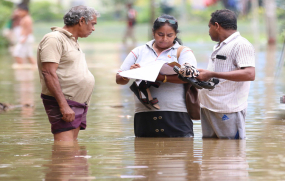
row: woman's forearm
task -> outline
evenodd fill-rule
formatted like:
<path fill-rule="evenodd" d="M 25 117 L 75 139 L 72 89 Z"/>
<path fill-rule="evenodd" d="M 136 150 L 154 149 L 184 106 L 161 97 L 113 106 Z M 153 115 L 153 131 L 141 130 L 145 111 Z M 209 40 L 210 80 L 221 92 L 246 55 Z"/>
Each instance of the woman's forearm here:
<path fill-rule="evenodd" d="M 125 78 L 124 78 L 118 74 L 116 74 L 116 83 L 122 85 L 126 85 L 129 81 L 129 79 Z"/>
<path fill-rule="evenodd" d="M 159 74 L 156 80 L 156 81 L 160 81 L 163 82 L 166 78 L 166 82 L 181 84 L 188 83 L 186 82 L 185 82 L 179 79 L 177 75 L 165 75 Z"/>

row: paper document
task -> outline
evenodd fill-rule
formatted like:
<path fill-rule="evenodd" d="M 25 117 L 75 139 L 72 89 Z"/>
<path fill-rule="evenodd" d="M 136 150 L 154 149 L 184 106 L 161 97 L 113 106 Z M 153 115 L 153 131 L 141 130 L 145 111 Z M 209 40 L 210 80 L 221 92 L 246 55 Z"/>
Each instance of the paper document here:
<path fill-rule="evenodd" d="M 168 64 L 163 61 L 161 61 L 157 60 L 148 64 L 142 65 L 141 64 L 141 68 L 134 69 L 121 72 L 118 74 L 124 77 L 135 79 L 145 80 L 148 81 L 155 82 L 156 79 L 159 73 L 163 74 L 164 75 L 172 75 L 176 74 L 173 69 L 173 63 L 176 65 L 175 62 L 173 62 L 169 64 Z M 178 62 L 177 64 L 179 65 Z"/>

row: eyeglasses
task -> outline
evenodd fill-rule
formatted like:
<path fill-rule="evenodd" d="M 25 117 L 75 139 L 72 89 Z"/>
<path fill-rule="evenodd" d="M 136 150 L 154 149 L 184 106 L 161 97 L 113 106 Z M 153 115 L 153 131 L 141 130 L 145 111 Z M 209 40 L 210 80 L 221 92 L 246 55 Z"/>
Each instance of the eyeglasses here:
<path fill-rule="evenodd" d="M 178 22 L 175 20 L 163 18 L 157 18 L 157 21 L 160 22 L 166 22 L 167 21 L 171 24 L 175 24 Z"/>

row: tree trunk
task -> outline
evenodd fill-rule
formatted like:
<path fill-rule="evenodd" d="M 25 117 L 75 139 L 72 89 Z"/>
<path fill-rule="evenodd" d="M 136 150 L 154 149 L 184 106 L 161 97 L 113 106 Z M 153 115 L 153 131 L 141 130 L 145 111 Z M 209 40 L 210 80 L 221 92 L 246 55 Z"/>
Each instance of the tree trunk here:
<path fill-rule="evenodd" d="M 265 14 L 266 24 L 267 36 L 268 44 L 272 44 L 271 45 L 276 43 L 276 31 L 277 33 L 276 26 L 276 4 L 275 0 L 264 0 Z"/>
<path fill-rule="evenodd" d="M 150 40 L 153 39 L 152 29 L 154 21 L 155 21 L 155 0 L 150 0 L 150 15 L 149 30 L 149 38 Z"/>

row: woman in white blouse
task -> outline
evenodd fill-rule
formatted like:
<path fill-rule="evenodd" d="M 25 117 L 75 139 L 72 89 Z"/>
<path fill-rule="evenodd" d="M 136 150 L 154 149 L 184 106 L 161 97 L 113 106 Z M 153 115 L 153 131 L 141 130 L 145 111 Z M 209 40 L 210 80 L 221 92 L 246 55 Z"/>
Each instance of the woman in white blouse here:
<path fill-rule="evenodd" d="M 156 80 L 158 82 L 162 82 L 159 88 L 149 87 L 152 97 L 156 97 L 159 101 L 160 110 L 152 108 L 149 109 L 141 103 L 139 99 L 135 96 L 135 107 L 134 126 L 135 136 L 140 137 L 190 137 L 194 136 L 193 129 L 193 123 L 187 112 L 185 101 L 184 82 L 179 79 L 176 75 L 163 75 L 159 74 Z M 153 25 L 153 35 L 154 39 L 144 45 L 137 47 L 131 51 L 124 61 L 120 68 L 119 72 L 137 68 L 153 61 L 162 60 L 168 63 L 173 62 L 177 62 L 181 65 L 187 63 L 197 67 L 197 63 L 193 52 L 188 48 L 183 49 L 177 61 L 177 49 L 181 46 L 181 42 L 177 37 L 178 31 L 178 22 L 173 16 L 167 15 L 162 15 L 156 19 Z M 129 81 L 129 79 L 116 74 L 116 80 L 117 84 L 126 85 Z"/>

